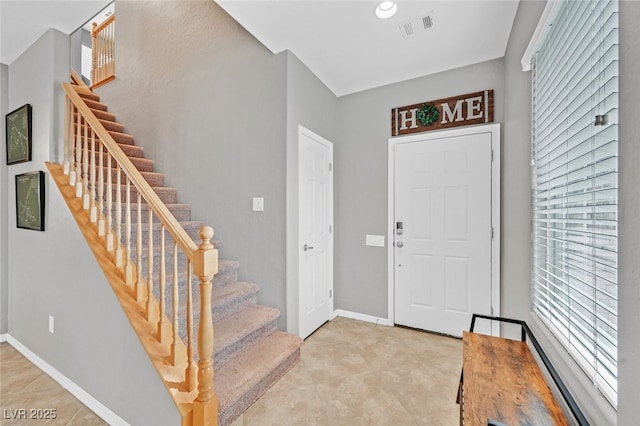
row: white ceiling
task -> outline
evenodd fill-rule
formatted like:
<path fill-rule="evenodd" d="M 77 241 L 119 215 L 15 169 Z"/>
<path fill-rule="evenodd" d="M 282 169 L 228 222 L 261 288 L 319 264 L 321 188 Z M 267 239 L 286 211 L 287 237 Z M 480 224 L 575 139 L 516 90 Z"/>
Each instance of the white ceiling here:
<path fill-rule="evenodd" d="M 72 33 L 113 0 L 0 0 L 0 62 L 9 65 L 50 28 L 55 28 L 66 34 Z"/>
<path fill-rule="evenodd" d="M 389 20 L 380 20 L 375 15 L 376 0 L 279 0 L 214 0 L 274 53 L 289 49 L 304 63 L 338 96 L 488 60 L 504 56 L 519 0 L 458 0 L 422 1 L 396 0 L 399 12 Z M 420 19 L 428 14 L 432 19 L 433 27 L 425 31 Z M 404 36 L 401 30 L 408 21 L 415 30 L 412 36 Z"/>
<path fill-rule="evenodd" d="M 398 0 L 398 13 L 392 19 L 380 20 L 373 14 L 377 0 L 214 0 L 275 54 L 289 49 L 301 60 L 338 96 L 488 60 L 500 57 L 504 54 L 519 0 L 460 0 L 420 1 Z M 110 2 L 110 0 L 0 0 L 0 63 L 10 64 L 29 46 L 51 27 L 68 34 L 80 27 Z M 432 18 L 433 27 L 425 31 L 421 21 L 414 21 L 428 15 Z M 414 34 L 410 36 L 403 35 L 401 27 L 411 21 Z"/>

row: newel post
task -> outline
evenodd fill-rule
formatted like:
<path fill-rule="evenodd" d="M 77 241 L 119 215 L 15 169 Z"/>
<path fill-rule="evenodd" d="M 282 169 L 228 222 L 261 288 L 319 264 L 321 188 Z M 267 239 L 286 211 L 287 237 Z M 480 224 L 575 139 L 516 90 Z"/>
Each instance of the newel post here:
<path fill-rule="evenodd" d="M 194 274 L 200 279 L 200 314 L 198 332 L 198 351 L 199 355 L 198 368 L 198 394 L 193 407 L 193 425 L 218 425 L 218 403 L 213 384 L 213 341 L 214 335 L 212 313 L 212 278 L 218 271 L 218 252 L 210 242 L 215 232 L 211 227 L 205 226 L 200 228 L 199 235 L 202 241 L 195 253 L 193 264 Z"/>

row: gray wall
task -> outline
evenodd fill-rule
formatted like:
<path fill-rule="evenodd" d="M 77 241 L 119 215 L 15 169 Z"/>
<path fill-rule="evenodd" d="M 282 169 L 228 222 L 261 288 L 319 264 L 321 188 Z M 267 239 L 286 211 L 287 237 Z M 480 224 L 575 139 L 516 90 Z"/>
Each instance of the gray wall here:
<path fill-rule="evenodd" d="M 116 37 L 116 81 L 99 89 L 98 93 L 156 164 L 156 169 L 167 174 L 167 185 L 179 188 L 179 201 L 193 204 L 193 218 L 211 225 L 224 245 L 219 257 L 240 260 L 240 279 L 261 285 L 258 302 L 281 309 L 280 328 L 285 326 L 286 249 L 285 244 L 286 196 L 285 192 L 286 158 L 286 55 L 273 55 L 211 0 L 201 1 L 119 1 Z M 252 212 L 252 197 L 264 197 L 264 212 Z"/>
<path fill-rule="evenodd" d="M 640 121 L 638 115 L 640 92 L 640 83 L 637 72 L 640 68 L 640 30 L 637 24 L 640 19 L 640 3 L 629 1 L 621 1 L 620 6 L 620 96 L 619 198 L 620 210 L 619 237 L 619 305 L 618 338 L 619 344 L 618 359 L 619 394 L 618 405 L 618 426 L 636 425 L 638 421 L 638 391 L 640 387 L 640 334 L 637 329 L 640 324 L 640 270 L 637 263 L 640 258 L 640 227 L 638 218 L 640 217 L 640 144 L 638 140 L 640 133 Z"/>
<path fill-rule="evenodd" d="M 504 59 L 498 59 L 478 64 L 357 93 L 339 98 L 337 125 L 337 139 L 334 149 L 335 169 L 335 308 L 383 318 L 388 318 L 388 293 L 387 248 L 365 247 L 365 234 L 385 235 L 387 246 L 391 237 L 387 228 L 388 140 L 391 135 L 390 111 L 394 107 L 494 88 L 495 122 L 502 122 L 504 112 Z"/>
<path fill-rule="evenodd" d="M 135 425 L 178 424 L 180 420 L 175 407 L 103 275 L 52 180 L 46 177 L 46 232 L 38 232 L 15 228 L 15 209 L 9 207 L 5 220 L 8 224 L 9 334 L 61 373 L 128 422 Z M 62 131 L 63 96 L 60 83 L 69 79 L 69 37 L 55 30 L 50 30 L 10 65 L 8 71 L 8 109 L 12 110 L 29 102 L 33 108 L 33 161 L 11 166 L 8 172 L 8 179 L 3 181 L 3 191 L 7 188 L 9 204 L 15 199 L 14 175 L 35 170 L 46 170 L 44 161 L 56 160 Z M 55 334 L 48 333 L 48 316 L 55 317 Z"/>
<path fill-rule="evenodd" d="M 501 259 L 502 271 L 502 315 L 524 319 L 531 310 L 531 194 L 530 190 L 531 180 L 531 73 L 522 71 L 521 60 L 535 29 L 546 2 L 542 1 L 521 1 L 518 9 L 505 55 L 505 90 L 506 94 L 502 150 L 502 184 L 501 197 L 502 255 Z"/>
<path fill-rule="evenodd" d="M 287 244 L 287 298 L 286 302 L 287 312 L 287 330 L 292 333 L 298 334 L 299 318 L 299 288 L 298 200 L 298 124 L 303 126 L 331 142 L 336 142 L 336 119 L 337 97 L 292 53 L 287 50 L 287 102 L 286 106 L 287 138 L 286 161 L 287 166 L 286 187 L 287 222 L 286 226 Z"/>
<path fill-rule="evenodd" d="M 0 151 L 0 335 L 8 333 L 8 225 L 7 217 L 8 211 L 8 167 L 6 164 L 6 149 L 2 148 Z M 0 133 L 4 141 L 5 133 L 5 114 L 9 112 L 8 107 L 8 66 L 4 64 L 0 64 Z"/>

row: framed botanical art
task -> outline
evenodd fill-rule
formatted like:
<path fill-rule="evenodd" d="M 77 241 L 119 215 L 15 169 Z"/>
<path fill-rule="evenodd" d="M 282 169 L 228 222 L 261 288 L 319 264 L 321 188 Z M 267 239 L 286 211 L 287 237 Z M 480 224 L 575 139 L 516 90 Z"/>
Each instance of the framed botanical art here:
<path fill-rule="evenodd" d="M 9 165 L 24 162 L 31 161 L 32 143 L 32 109 L 30 103 L 25 105 L 13 111 L 6 115 L 6 144 L 7 164 Z"/>
<path fill-rule="evenodd" d="M 16 207 L 17 227 L 32 230 L 44 231 L 45 195 L 45 185 L 44 172 L 40 171 L 30 172 L 31 173 L 20 174 L 15 176 L 16 199 Z"/>

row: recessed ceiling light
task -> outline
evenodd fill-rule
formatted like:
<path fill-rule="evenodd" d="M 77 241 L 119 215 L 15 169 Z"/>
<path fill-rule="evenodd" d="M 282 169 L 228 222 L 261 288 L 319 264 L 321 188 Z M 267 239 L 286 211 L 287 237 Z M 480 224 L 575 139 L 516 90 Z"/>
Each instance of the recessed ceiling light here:
<path fill-rule="evenodd" d="M 396 3 L 392 1 L 381 1 L 377 6 L 375 10 L 376 16 L 381 19 L 386 19 L 390 18 L 396 14 L 398 8 Z"/>

